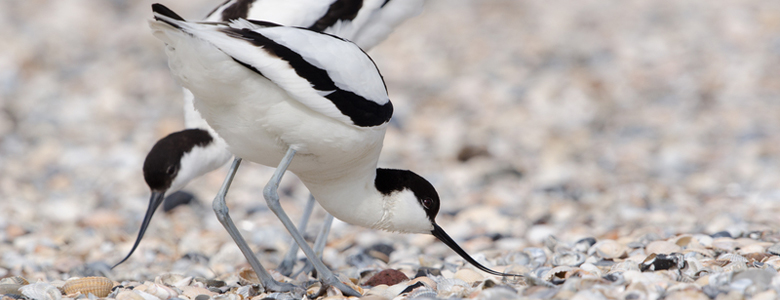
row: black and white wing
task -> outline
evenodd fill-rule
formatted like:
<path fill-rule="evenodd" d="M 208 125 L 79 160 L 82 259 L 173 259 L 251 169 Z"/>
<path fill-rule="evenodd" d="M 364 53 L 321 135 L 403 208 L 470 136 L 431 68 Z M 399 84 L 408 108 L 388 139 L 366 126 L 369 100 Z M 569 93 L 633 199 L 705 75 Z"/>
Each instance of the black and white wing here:
<path fill-rule="evenodd" d="M 419 14 L 423 8 L 424 0 L 302 0 L 295 1 L 285 0 L 229 0 L 213 10 L 207 17 L 205 21 L 230 21 L 240 19 L 261 20 L 289 26 L 302 27 L 335 35 L 354 42 L 363 49 L 368 50 L 387 38 L 394 28 L 404 21 Z"/>
<path fill-rule="evenodd" d="M 187 22 L 164 6 L 156 4 L 152 6 L 157 21 L 151 24 L 154 31 L 161 32 L 172 30 L 178 30 L 191 36 L 208 42 L 229 56 L 235 61 L 271 81 L 287 92 L 294 99 L 315 111 L 347 124 L 363 127 L 370 127 L 384 124 L 391 118 L 393 109 L 380 73 L 370 58 L 357 45 L 344 39 L 302 28 L 282 26 L 270 23 L 239 19 L 227 24 L 218 24 Z M 162 39 L 171 38 L 171 35 L 155 34 Z"/>

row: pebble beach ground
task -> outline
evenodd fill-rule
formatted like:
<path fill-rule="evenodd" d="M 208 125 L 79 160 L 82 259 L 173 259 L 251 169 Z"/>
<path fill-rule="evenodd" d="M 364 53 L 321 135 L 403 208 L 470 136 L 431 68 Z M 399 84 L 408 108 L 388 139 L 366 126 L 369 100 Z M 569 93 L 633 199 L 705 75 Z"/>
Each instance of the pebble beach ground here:
<path fill-rule="evenodd" d="M 323 256 L 326 264 L 373 299 L 418 298 L 542 299 L 776 299 L 780 293 L 780 63 L 780 2 L 771 0 L 519 1 L 429 0 L 424 13 L 402 25 L 385 42 L 369 52 L 385 78 L 395 110 L 379 166 L 414 170 L 435 184 L 443 203 L 437 222 L 480 262 L 496 270 L 526 274 L 526 278 L 503 278 L 479 272 L 432 236 L 379 232 L 336 222 Z M 193 300 L 300 299 L 299 295 L 266 292 L 247 278 L 247 263 L 214 216 L 210 203 L 225 174 L 224 168 L 197 180 L 185 188 L 196 200 L 156 215 L 139 249 L 126 263 L 110 270 L 131 248 L 150 196 L 140 172 L 144 156 L 157 139 L 182 128 L 181 91 L 170 75 L 162 43 L 151 35 L 146 22 L 151 16 L 150 1 L 0 1 L 0 279 L 2 299 L 57 299 L 90 297 L 75 279 L 96 275 L 97 297 L 142 300 L 177 298 Z M 289 237 L 262 200 L 262 188 L 273 169 L 246 163 L 238 174 L 228 198 L 233 218 L 263 264 L 273 270 L 289 246 Z M 284 208 L 296 220 L 309 192 L 289 173 L 282 182 Z M 162 2 L 187 19 L 204 17 L 220 1 L 208 0 Z M 312 276 L 300 275 L 282 279 L 316 291 Z M 315 236 L 324 211 L 317 207 L 307 235 Z M 398 271 L 381 280 L 372 276 L 389 269 Z M 330 289 L 321 297 L 340 298 L 340 292 Z"/>

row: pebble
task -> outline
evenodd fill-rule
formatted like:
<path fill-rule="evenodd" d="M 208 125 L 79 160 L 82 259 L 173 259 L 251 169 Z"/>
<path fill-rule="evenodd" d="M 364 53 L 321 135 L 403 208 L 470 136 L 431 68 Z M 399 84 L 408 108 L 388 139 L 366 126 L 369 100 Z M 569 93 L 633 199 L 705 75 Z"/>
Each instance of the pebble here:
<path fill-rule="evenodd" d="M 404 281 L 408 281 L 409 279 L 404 273 L 394 269 L 385 269 L 374 275 L 365 282 L 365 285 L 369 286 L 386 285 L 394 285 Z"/>

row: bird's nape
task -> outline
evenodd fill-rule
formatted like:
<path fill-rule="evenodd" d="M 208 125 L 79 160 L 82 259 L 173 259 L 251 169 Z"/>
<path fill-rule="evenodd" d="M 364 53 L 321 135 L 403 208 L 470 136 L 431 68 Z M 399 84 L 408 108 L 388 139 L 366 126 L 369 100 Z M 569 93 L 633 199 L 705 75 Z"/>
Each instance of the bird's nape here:
<path fill-rule="evenodd" d="M 431 232 L 431 234 L 438 238 L 441 241 L 448 246 L 459 255 L 467 261 L 479 269 L 485 272 L 493 275 L 502 276 L 522 277 L 522 275 L 514 274 L 509 274 L 495 271 L 486 267 L 479 263 L 473 258 L 454 241 L 439 225 L 434 223 L 434 228 Z"/>
<path fill-rule="evenodd" d="M 144 218 L 138 235 L 135 242 L 129 253 L 119 262 L 112 266 L 112 269 L 116 267 L 126 261 L 134 252 L 140 243 L 141 239 L 143 238 L 144 234 L 148 227 L 154 213 L 163 201 L 164 199 L 165 192 L 152 191 L 152 193 L 146 213 Z"/>

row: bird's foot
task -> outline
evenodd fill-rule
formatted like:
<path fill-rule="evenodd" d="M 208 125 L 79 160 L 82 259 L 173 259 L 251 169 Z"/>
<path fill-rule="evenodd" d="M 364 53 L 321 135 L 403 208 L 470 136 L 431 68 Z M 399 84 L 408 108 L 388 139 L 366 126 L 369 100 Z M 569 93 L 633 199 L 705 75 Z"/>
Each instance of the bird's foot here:
<path fill-rule="evenodd" d="M 294 284 L 283 282 L 273 281 L 262 285 L 266 291 L 277 292 L 288 292 L 292 293 L 293 297 L 297 299 L 301 298 L 307 291 L 303 288 Z"/>
<path fill-rule="evenodd" d="M 349 296 L 360 297 L 363 295 L 346 284 L 340 281 L 336 276 L 331 276 L 333 277 L 327 278 L 322 280 L 322 286 L 318 292 L 316 293 L 314 298 L 318 297 L 324 294 L 330 286 L 334 287 L 340 290 L 345 296 Z"/>
<path fill-rule="evenodd" d="M 277 266 L 276 271 L 282 275 L 288 277 L 291 275 L 295 264 L 295 261 L 289 261 L 285 259 Z"/>

